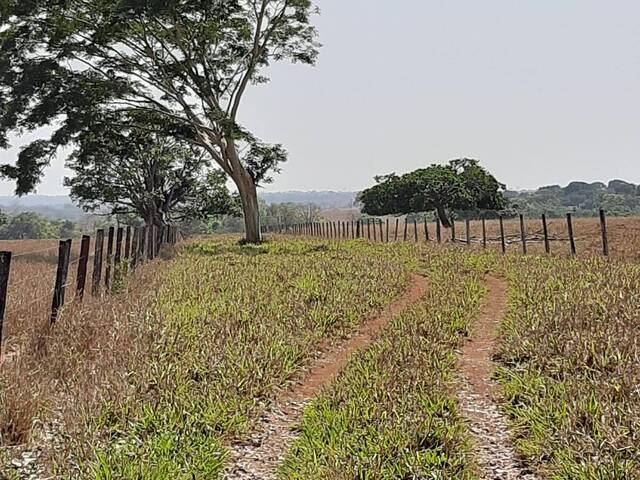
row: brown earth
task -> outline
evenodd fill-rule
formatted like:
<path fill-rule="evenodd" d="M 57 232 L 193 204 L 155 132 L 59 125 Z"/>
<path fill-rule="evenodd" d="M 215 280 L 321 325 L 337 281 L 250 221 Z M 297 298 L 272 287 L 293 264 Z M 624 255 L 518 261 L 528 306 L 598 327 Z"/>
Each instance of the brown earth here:
<path fill-rule="evenodd" d="M 474 443 L 474 456 L 479 469 L 479 477 L 486 480 L 535 480 L 539 478 L 529 469 L 522 465 L 511 443 L 506 420 L 499 408 L 495 398 L 496 385 L 492 378 L 495 368 L 492 358 L 496 347 L 496 330 L 505 313 L 507 301 L 507 286 L 505 281 L 492 277 L 487 279 L 488 294 L 481 312 L 474 325 L 472 333 L 463 348 L 460 366 L 463 383 L 459 395 L 463 413 L 468 423 Z"/>

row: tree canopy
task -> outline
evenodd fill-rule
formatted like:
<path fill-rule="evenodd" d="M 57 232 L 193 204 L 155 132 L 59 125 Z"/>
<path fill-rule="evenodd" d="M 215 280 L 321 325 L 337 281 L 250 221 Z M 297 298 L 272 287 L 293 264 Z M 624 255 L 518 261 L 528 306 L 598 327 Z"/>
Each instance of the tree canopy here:
<path fill-rule="evenodd" d="M 162 117 L 169 133 L 204 150 L 236 184 L 243 203 L 248 241 L 260 241 L 256 183 L 285 158 L 282 149 L 267 148 L 237 121 L 246 89 L 251 85 L 267 82 L 266 69 L 272 62 L 284 60 L 313 64 L 318 52 L 315 29 L 310 23 L 310 16 L 316 11 L 310 0 L 112 0 L 52 2 L 48 0 L 5 0 L 0 3 L 0 148 L 8 148 L 8 133 L 38 130 L 42 126 L 55 125 L 55 130 L 49 138 L 33 142 L 23 148 L 15 165 L 4 165 L 0 171 L 5 177 L 17 180 L 17 194 L 31 192 L 58 149 L 71 144 L 94 120 L 125 112 L 151 112 Z"/>
<path fill-rule="evenodd" d="M 98 119 L 77 136 L 77 148 L 71 156 L 67 166 L 73 170 L 74 176 L 65 179 L 65 185 L 71 188 L 71 196 L 87 211 L 115 214 L 137 214 L 148 225 L 165 225 L 170 221 L 180 221 L 187 218 L 200 219 L 217 214 L 225 214 L 235 212 L 235 203 L 226 187 L 226 176 L 221 170 L 212 168 L 210 157 L 198 147 L 164 134 L 161 128 L 153 128 L 162 124 L 162 119 L 155 114 L 139 113 Z"/>
<path fill-rule="evenodd" d="M 448 165 L 434 165 L 399 176 L 395 174 L 376 177 L 376 185 L 361 192 L 358 198 L 363 205 L 362 212 L 371 215 L 397 215 L 431 211 L 435 210 L 444 226 L 450 226 L 449 211 L 454 210 L 489 209 L 496 210 L 504 207 L 506 203 L 503 193 L 505 186 L 499 182 L 475 160 L 469 159 L 452 160 Z"/>

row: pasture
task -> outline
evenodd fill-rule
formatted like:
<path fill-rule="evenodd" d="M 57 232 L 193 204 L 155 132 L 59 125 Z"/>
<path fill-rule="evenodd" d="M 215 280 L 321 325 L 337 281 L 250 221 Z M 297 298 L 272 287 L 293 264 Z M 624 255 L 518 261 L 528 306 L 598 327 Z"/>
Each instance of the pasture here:
<path fill-rule="evenodd" d="M 264 245 L 239 247 L 232 238 L 196 238 L 180 246 L 176 255 L 144 264 L 115 291 L 65 305 L 55 326 L 47 323 L 57 242 L 16 242 L 10 245 L 16 256 L 10 281 L 0 379 L 0 478 L 168 478 L 390 479 L 401 478 L 483 478 L 491 467 L 535 476 L 522 478 L 603 479 L 640 479 L 640 395 L 640 270 L 633 261 L 636 220 L 610 220 L 610 224 L 612 259 L 599 258 L 599 225 L 592 220 L 575 220 L 581 247 L 577 259 L 562 253 L 548 257 L 533 249 L 524 257 L 513 245 L 505 256 L 492 244 L 485 250 L 478 244 L 399 241 L 340 240 L 272 235 Z M 497 316 L 489 363 L 466 357 L 488 312 Z M 516 448 L 512 456 L 495 459 L 486 447 L 496 433 L 480 433 L 487 422 L 504 422 L 507 442 Z M 507 296 L 497 297 L 489 282 L 503 282 Z M 474 367 L 490 369 L 490 378 L 474 378 Z M 561 224 L 551 223 L 555 235 L 562 236 Z"/>

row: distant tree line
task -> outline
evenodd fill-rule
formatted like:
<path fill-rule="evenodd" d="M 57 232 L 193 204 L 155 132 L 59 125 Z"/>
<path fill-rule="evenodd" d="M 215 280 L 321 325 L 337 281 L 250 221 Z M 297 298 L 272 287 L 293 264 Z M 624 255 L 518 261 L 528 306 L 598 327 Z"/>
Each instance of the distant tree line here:
<path fill-rule="evenodd" d="M 87 224 L 76 222 L 69 220 L 61 220 L 49 219 L 35 212 L 22 212 L 15 214 L 7 214 L 0 211 L 0 240 L 39 239 L 46 239 L 69 238 L 74 237 L 86 228 Z"/>
<path fill-rule="evenodd" d="M 538 216 L 544 213 L 550 216 L 562 216 L 568 212 L 572 212 L 577 216 L 589 217 L 597 215 L 600 208 L 604 208 L 609 216 L 621 216 L 640 215 L 640 186 L 621 180 L 612 180 L 607 184 L 600 182 L 589 183 L 576 181 L 564 187 L 558 185 L 546 186 L 531 192 L 506 192 L 505 195 L 509 201 L 509 210 L 531 216 Z"/>
<path fill-rule="evenodd" d="M 259 199 L 259 208 L 263 226 L 289 225 L 320 221 L 322 209 L 319 205 L 312 203 L 305 204 L 292 202 L 267 204 L 263 199 Z M 243 219 L 237 215 L 222 215 L 216 217 L 212 223 L 210 233 L 235 233 L 242 232 L 244 227 Z"/>

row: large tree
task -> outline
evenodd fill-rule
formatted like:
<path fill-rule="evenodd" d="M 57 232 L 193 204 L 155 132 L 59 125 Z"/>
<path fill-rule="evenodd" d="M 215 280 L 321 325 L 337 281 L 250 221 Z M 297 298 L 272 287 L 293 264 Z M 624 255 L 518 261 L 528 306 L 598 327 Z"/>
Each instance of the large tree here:
<path fill-rule="evenodd" d="M 74 173 L 73 177 L 65 178 L 65 185 L 71 188 L 71 195 L 85 210 L 102 212 L 106 214 L 134 214 L 142 218 L 147 225 L 163 226 L 169 223 L 189 219 L 203 219 L 216 214 L 233 213 L 235 204 L 226 186 L 226 175 L 220 170 L 211 167 L 210 157 L 200 148 L 166 135 L 163 130 L 161 120 L 154 114 L 142 113 L 137 115 L 121 115 L 97 120 L 78 135 L 76 139 L 77 147 L 66 164 Z"/>
<path fill-rule="evenodd" d="M 483 209 L 498 210 L 506 207 L 506 200 L 503 195 L 505 186 L 499 182 L 475 160 L 469 159 L 452 160 L 448 165 L 434 165 L 399 176 L 395 174 L 376 177 L 377 184 L 359 194 L 359 200 L 363 205 L 363 212 L 370 215 L 397 215 L 430 211 L 435 210 L 443 225 L 448 228 L 452 225 L 448 214 L 452 210 L 462 210 Z"/>
<path fill-rule="evenodd" d="M 17 193 L 30 192 L 38 182 L 44 168 L 61 146 L 72 144 L 79 132 L 96 119 L 118 112 L 145 111 L 161 115 L 170 127 L 172 134 L 202 148 L 234 181 L 242 201 L 248 242 L 260 241 L 259 214 L 256 188 L 268 170 L 284 159 L 283 150 L 266 148 L 238 122 L 239 112 L 248 86 L 268 81 L 264 70 L 274 61 L 285 60 L 313 64 L 317 55 L 316 31 L 309 21 L 315 9 L 309 0 L 64 0 L 2 0 L 0 4 L 0 147 L 8 147 L 8 133 L 34 130 L 46 125 L 57 126 L 50 138 L 32 143 L 22 150 L 15 166 L 4 166 L 0 173 L 17 180 Z"/>

